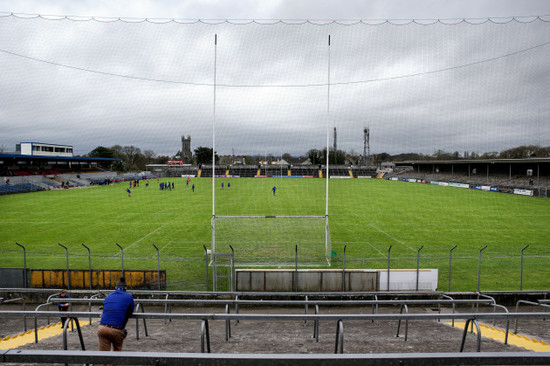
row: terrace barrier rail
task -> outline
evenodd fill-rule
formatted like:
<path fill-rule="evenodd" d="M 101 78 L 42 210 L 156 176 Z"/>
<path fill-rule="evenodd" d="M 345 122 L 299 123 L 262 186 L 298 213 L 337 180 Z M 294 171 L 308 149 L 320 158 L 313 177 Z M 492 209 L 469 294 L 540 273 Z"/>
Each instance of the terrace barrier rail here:
<path fill-rule="evenodd" d="M 211 353 L 209 330 L 209 321 L 231 321 L 242 320 L 259 322 L 268 321 L 298 322 L 309 321 L 332 321 L 336 323 L 335 348 L 335 353 L 344 353 L 344 322 L 353 321 L 399 321 L 403 320 L 430 321 L 441 319 L 465 320 L 465 324 L 459 350 L 463 352 L 470 323 L 477 327 L 477 352 L 481 352 L 481 331 L 478 322 L 482 320 L 500 319 L 508 321 L 512 319 L 545 319 L 549 313 L 541 312 L 520 313 L 476 313 L 432 314 L 421 313 L 417 314 L 405 313 L 393 314 L 260 314 L 196 313 L 137 313 L 133 316 L 136 320 L 136 332 L 138 332 L 137 319 L 169 319 L 173 321 L 201 321 L 201 327 L 200 337 L 201 343 L 201 353 Z M 39 318 L 60 317 L 64 316 L 69 318 L 64 325 L 63 332 L 67 332 L 67 326 L 71 319 L 75 320 L 78 327 L 78 318 L 85 318 L 90 317 L 97 318 L 101 317 L 101 312 L 88 312 L 40 311 L 0 311 L 0 318 L 7 318 L 30 317 Z M 250 337 L 261 337 L 261 326 L 256 333 Z M 82 350 L 86 348 L 79 332 Z M 63 338 L 64 345 L 66 349 L 66 334 Z M 547 361 L 550 361 L 550 354 L 548 354 Z"/>
<path fill-rule="evenodd" d="M 184 365 L 195 366 L 210 365 L 247 366 L 260 364 L 309 366 L 314 365 L 337 365 L 356 366 L 401 365 L 405 366 L 418 365 L 430 366 L 449 365 L 497 365 L 501 364 L 512 365 L 548 365 L 550 358 L 550 353 L 522 352 L 449 353 L 394 353 L 372 354 L 233 354 L 171 353 L 149 352 L 116 352 L 61 350 L 0 350 L 0 362 L 25 364 L 32 363 L 46 364 L 57 363 L 91 364 L 150 365 Z"/>

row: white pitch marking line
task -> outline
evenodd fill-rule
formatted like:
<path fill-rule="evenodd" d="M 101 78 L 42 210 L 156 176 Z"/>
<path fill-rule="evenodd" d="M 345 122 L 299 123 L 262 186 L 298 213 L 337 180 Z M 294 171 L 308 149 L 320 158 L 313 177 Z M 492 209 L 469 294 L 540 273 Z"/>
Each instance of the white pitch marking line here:
<path fill-rule="evenodd" d="M 366 243 L 372 247 L 374 249 L 382 256 L 387 256 L 379 250 L 379 249 L 369 242 L 367 241 Z"/>
<path fill-rule="evenodd" d="M 172 241 L 169 242 L 161 248 L 160 247 L 159 252 L 161 252 L 167 247 L 172 244 Z"/>
<path fill-rule="evenodd" d="M 411 250 L 416 252 L 417 251 L 405 243 L 399 240 L 382 230 L 371 224 L 367 224 L 370 226 L 375 229 L 384 234 L 393 240 L 401 244 Z"/>
<path fill-rule="evenodd" d="M 125 250 L 129 249 L 130 248 L 144 239 L 157 231 L 161 229 L 167 225 L 168 225 L 168 223 L 159 227 L 146 235 L 133 243 L 124 249 Z"/>

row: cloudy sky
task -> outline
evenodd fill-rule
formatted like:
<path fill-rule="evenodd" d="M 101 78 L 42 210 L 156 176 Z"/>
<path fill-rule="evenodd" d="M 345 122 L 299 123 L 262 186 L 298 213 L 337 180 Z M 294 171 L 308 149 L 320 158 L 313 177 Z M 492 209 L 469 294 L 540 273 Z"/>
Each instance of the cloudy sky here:
<path fill-rule="evenodd" d="M 336 127 L 338 148 L 359 153 L 363 152 L 363 128 L 370 128 L 371 153 L 458 151 L 498 151 L 526 143 L 550 146 L 550 1 L 461 0 L 457 1 L 230 1 L 0 1 L 0 117 L 0 147 L 9 152 L 22 140 L 74 145 L 75 154 L 85 154 L 97 146 L 132 145 L 161 154 L 173 154 L 181 148 L 181 135 L 191 135 L 193 147 L 214 145 L 220 154 L 304 154 L 308 149 L 325 147 L 328 129 L 331 147 Z"/>

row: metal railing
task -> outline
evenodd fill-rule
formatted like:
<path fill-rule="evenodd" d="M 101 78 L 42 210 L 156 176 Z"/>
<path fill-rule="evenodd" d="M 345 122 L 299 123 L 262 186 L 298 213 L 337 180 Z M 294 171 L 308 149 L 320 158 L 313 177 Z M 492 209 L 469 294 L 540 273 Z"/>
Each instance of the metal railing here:
<path fill-rule="evenodd" d="M 503 308 L 505 312 L 509 312 L 504 306 L 496 304 L 494 299 L 490 297 L 483 299 L 478 298 L 474 299 L 453 299 L 447 296 L 447 299 L 420 299 L 362 300 L 320 300 L 310 299 L 306 295 L 304 300 L 247 300 L 239 299 L 237 294 L 233 300 L 207 299 L 168 299 L 168 294 L 165 299 L 134 299 L 136 306 L 136 311 L 141 307 L 143 312 L 143 304 L 154 305 L 164 305 L 164 313 L 171 313 L 171 310 L 174 305 L 195 305 L 210 306 L 214 305 L 225 306 L 226 313 L 230 314 L 230 306 L 233 305 L 235 309 L 235 314 L 239 314 L 240 308 L 244 305 L 257 306 L 276 306 L 293 307 L 304 306 L 304 313 L 308 314 L 309 306 L 315 306 L 315 314 L 320 314 L 319 306 L 361 306 L 370 305 L 372 308 L 372 314 L 378 314 L 379 305 L 398 305 L 408 313 L 408 306 L 431 305 L 437 305 L 440 313 L 441 305 L 451 305 L 454 314 L 456 305 L 472 305 L 472 308 L 481 304 L 490 306 Z M 49 298 L 50 301 L 55 302 L 62 300 L 69 303 L 86 304 L 90 305 L 91 303 L 102 304 L 104 299 L 73 299 Z M 319 342 L 318 331 L 319 326 L 318 321 L 315 321 L 313 337 Z M 226 328 L 226 340 L 230 337 L 231 330 L 229 321 L 227 321 Z M 404 340 L 407 341 L 408 337 L 408 321 L 406 319 L 405 334 Z M 401 320 L 398 321 L 397 336 L 398 338 L 400 333 Z M 506 344 L 509 327 L 507 323 L 506 332 Z M 136 331 L 136 336 L 139 340 L 139 331 Z M 146 325 L 144 320 L 144 326 L 146 330 Z M 136 324 L 136 330 L 138 330 L 137 322 Z M 305 323 L 307 326 L 307 319 Z"/>
<path fill-rule="evenodd" d="M 201 321 L 201 352 L 210 351 L 209 321 L 229 321 L 234 320 L 261 321 L 298 321 L 302 322 L 306 320 L 317 321 L 337 321 L 336 345 L 338 352 L 343 352 L 344 330 L 343 321 L 363 321 L 382 320 L 386 321 L 415 320 L 422 321 L 442 319 L 460 319 L 466 321 L 461 342 L 460 351 L 463 351 L 468 329 L 471 323 L 477 327 L 477 351 L 481 351 L 481 330 L 477 321 L 496 319 L 506 320 L 515 319 L 536 319 L 548 317 L 546 312 L 532 312 L 530 313 L 465 313 L 443 314 L 413 314 L 409 313 L 389 314 L 259 314 L 198 313 L 134 313 L 133 317 L 137 319 L 155 319 L 190 320 Z M 76 319 L 84 317 L 101 317 L 101 312 L 29 311 L 0 311 L 0 318 L 8 318 L 30 316 L 36 319 L 55 316 Z M 65 330 L 69 320 L 65 324 Z"/>
<path fill-rule="evenodd" d="M 259 364 L 308 366 L 317 365 L 376 366 L 384 364 L 389 365 L 415 365 L 432 366 L 465 364 L 476 365 L 548 365 L 550 361 L 550 353 L 522 352 L 438 353 L 384 353 L 362 354 L 237 354 L 221 353 L 217 354 L 199 353 L 134 352 L 125 351 L 119 352 L 98 351 L 52 350 L 0 350 L 0 362 L 25 364 L 34 363 L 50 364 L 57 363 L 85 364 L 158 365 L 176 366 L 183 365 L 193 366 L 216 365 L 230 365 L 251 366 Z"/>

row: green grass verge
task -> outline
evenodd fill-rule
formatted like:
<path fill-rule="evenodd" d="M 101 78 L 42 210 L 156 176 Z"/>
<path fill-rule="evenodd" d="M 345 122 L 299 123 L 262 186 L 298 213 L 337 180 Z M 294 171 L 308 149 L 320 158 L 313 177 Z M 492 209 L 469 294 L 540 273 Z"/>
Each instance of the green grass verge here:
<path fill-rule="evenodd" d="M 550 236 L 550 200 L 530 197 L 430 185 L 370 179 L 331 179 L 329 183 L 329 218 L 332 249 L 337 255 L 331 262 L 331 268 L 341 268 L 344 245 L 346 246 L 346 268 L 386 268 L 388 250 L 391 244 L 391 268 L 416 268 L 417 249 L 421 247 L 420 268 L 439 268 L 439 289 L 448 290 L 449 250 L 455 245 L 459 246 L 453 251 L 451 291 L 471 291 L 477 289 L 479 248 L 488 245 L 482 253 L 481 290 L 518 290 L 520 279 L 520 251 L 525 246 L 523 289 L 547 290 L 550 280 L 548 240 Z M 167 179 L 175 183 L 174 191 L 160 191 L 156 181 L 132 190 L 132 198 L 126 195 L 126 182 L 109 186 L 1 196 L 2 217 L 0 221 L 0 267 L 22 267 L 22 250 L 14 244 L 18 242 L 27 247 L 27 265 L 33 268 L 65 268 L 65 250 L 56 244 L 61 242 L 69 248 L 71 268 L 87 269 L 87 250 L 81 244 L 89 246 L 92 252 L 92 266 L 97 269 L 120 269 L 120 251 L 115 242 L 124 247 L 125 269 L 156 269 L 156 252 L 152 244 L 156 244 L 161 250 L 161 269 L 166 269 L 169 289 L 203 290 L 205 286 L 204 246 L 211 247 L 212 185 L 210 178 L 194 178 L 195 192 L 186 186 L 184 178 Z M 252 178 L 216 179 L 216 215 L 256 216 L 307 215 L 325 215 L 325 179 Z M 299 248 L 304 238 L 296 237 L 301 263 L 307 263 L 306 252 Z M 251 249 L 234 242 L 238 267 L 239 254 Z M 265 237 L 276 234 L 276 230 L 265 231 Z M 273 196 L 271 189 L 275 184 L 278 192 Z M 262 256 L 270 256 L 270 251 L 263 251 Z M 300 236 L 299 231 L 293 230 L 293 235 Z M 295 243 L 288 243 L 293 251 Z"/>

